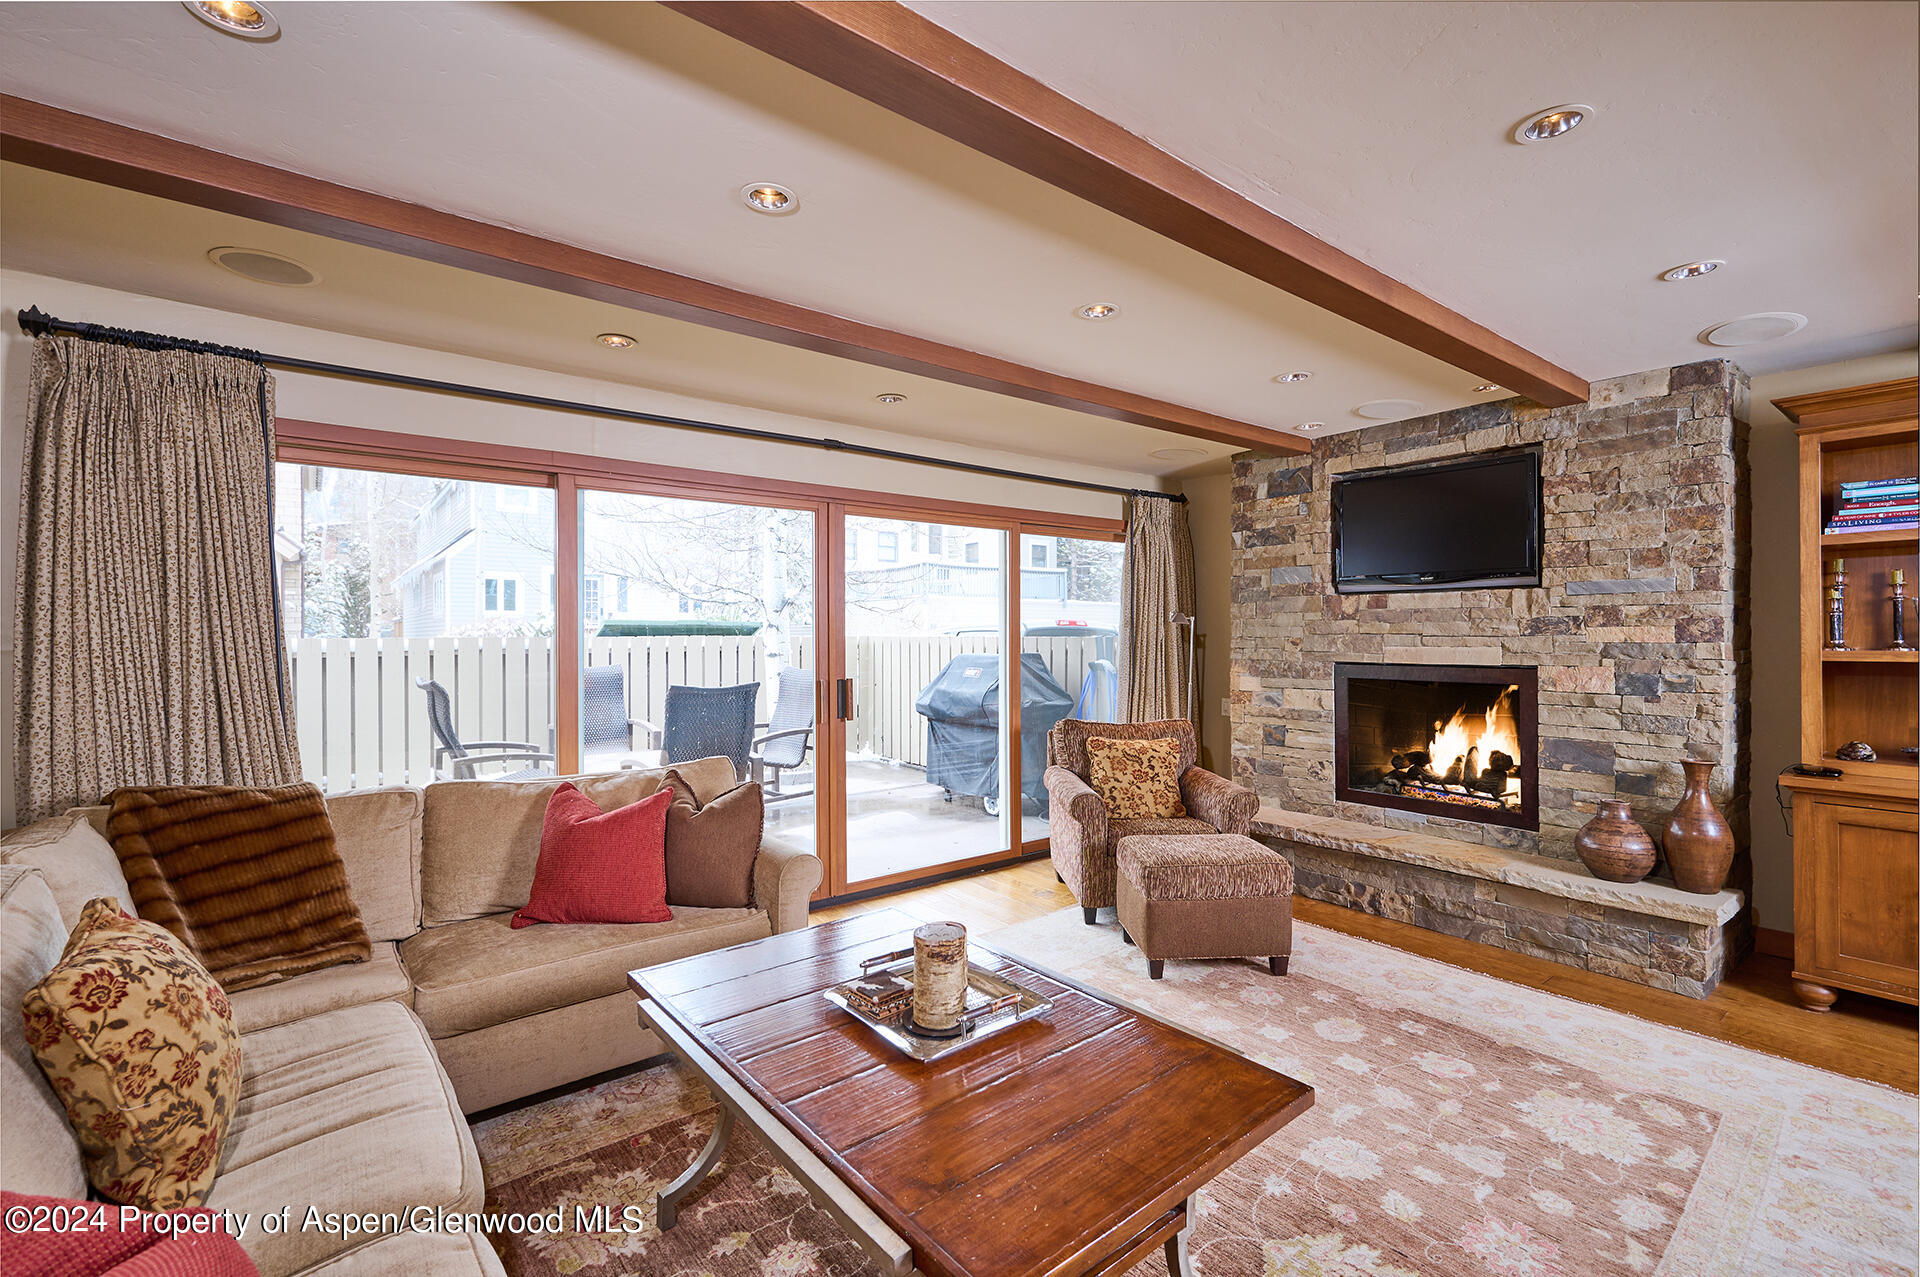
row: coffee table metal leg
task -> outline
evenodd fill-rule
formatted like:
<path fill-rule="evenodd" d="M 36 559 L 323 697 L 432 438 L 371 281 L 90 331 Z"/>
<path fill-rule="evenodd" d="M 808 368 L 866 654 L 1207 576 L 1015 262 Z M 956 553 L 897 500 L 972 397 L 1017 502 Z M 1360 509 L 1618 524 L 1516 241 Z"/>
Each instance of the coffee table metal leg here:
<path fill-rule="evenodd" d="M 1165 1242 L 1165 1262 L 1170 1277 L 1194 1277 L 1188 1246 L 1188 1241 L 1192 1226 L 1192 1201 L 1187 1202 L 1186 1225 Z"/>
<path fill-rule="evenodd" d="M 658 1194 L 657 1203 L 657 1226 L 663 1232 L 674 1227 L 677 1220 L 677 1207 L 681 1200 L 712 1171 L 727 1144 L 734 1121 L 732 1109 L 722 1103 L 718 1108 L 719 1117 L 716 1127 L 705 1146 L 688 1169 Z"/>

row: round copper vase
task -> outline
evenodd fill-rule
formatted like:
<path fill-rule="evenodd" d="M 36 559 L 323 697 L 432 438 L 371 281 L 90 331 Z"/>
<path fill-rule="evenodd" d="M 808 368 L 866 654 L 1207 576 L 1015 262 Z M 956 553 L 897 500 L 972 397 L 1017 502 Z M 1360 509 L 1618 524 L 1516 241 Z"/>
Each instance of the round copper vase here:
<path fill-rule="evenodd" d="M 1656 862 L 1656 845 L 1645 829 L 1633 820 L 1629 804 L 1618 799 L 1599 801 L 1595 816 L 1578 831 L 1574 842 L 1580 860 L 1596 878 L 1623 883 L 1639 882 L 1650 873 Z"/>

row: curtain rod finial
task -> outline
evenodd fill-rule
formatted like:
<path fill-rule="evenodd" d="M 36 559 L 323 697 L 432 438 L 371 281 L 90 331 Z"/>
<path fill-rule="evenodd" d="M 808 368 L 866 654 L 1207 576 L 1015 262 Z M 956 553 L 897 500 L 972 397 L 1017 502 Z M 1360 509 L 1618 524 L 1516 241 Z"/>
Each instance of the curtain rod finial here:
<path fill-rule="evenodd" d="M 22 332 L 30 336 L 42 336 L 52 331 L 52 318 L 38 308 L 37 304 L 29 308 L 18 311 L 17 317 L 19 326 Z"/>

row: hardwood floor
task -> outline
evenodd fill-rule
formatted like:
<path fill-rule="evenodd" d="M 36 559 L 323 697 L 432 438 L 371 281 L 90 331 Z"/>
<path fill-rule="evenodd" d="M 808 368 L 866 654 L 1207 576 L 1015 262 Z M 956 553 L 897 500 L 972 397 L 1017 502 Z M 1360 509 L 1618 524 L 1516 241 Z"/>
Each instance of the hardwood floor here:
<path fill-rule="evenodd" d="M 1753 955 L 1707 999 L 1693 999 L 1432 932 L 1410 925 L 1297 897 L 1294 906 L 1297 919 L 1531 987 L 1909 1092 L 1920 1090 L 1920 1022 L 1913 1007 L 1846 993 L 1829 1013 L 1802 1010 L 1791 990 L 1788 959 Z M 927 919 L 954 919 L 981 933 L 1076 904 L 1070 892 L 1057 881 L 1045 858 L 872 899 L 816 909 L 816 923 L 888 905 Z"/>

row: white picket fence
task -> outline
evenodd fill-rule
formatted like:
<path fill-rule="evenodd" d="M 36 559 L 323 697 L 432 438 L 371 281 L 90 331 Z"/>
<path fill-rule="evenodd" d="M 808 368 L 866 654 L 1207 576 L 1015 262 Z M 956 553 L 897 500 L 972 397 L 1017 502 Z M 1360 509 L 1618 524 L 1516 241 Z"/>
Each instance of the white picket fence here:
<path fill-rule="evenodd" d="M 424 784 L 434 779 L 433 739 L 421 677 L 439 682 L 449 691 L 456 729 L 466 741 L 523 741 L 551 750 L 555 702 L 551 638 L 301 638 L 289 650 L 296 725 L 305 777 L 329 792 L 380 785 Z M 849 754 L 923 767 L 926 761 L 926 723 L 913 707 L 917 697 L 951 659 L 962 654 L 997 650 L 998 640 L 991 635 L 855 636 L 849 643 L 848 674 L 854 683 L 854 716 L 848 732 Z M 765 643 L 758 637 L 676 636 L 588 640 L 586 663 L 622 665 L 629 718 L 661 724 L 668 685 L 718 686 L 760 682 L 756 721 L 767 721 L 775 690 Z M 1077 698 L 1098 644 L 1092 638 L 1026 637 L 1023 650 L 1039 653 L 1068 696 Z M 812 639 L 797 640 L 790 662 L 815 670 Z M 589 766 L 617 766 L 617 755 L 589 757 Z"/>

